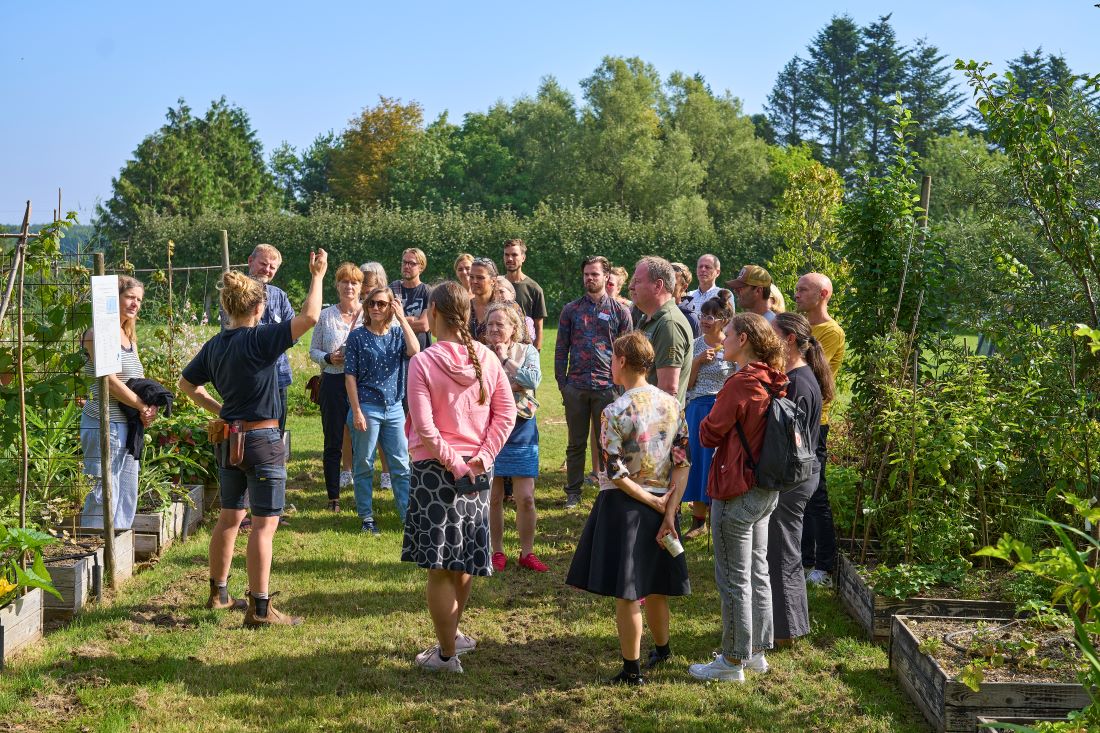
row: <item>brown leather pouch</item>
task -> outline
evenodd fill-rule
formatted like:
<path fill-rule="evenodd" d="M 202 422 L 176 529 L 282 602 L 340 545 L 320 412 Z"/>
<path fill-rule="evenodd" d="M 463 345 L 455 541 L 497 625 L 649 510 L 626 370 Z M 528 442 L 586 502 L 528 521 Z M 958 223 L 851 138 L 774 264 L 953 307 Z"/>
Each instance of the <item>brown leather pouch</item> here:
<path fill-rule="evenodd" d="M 245 437 L 244 420 L 233 420 L 229 425 L 229 449 L 228 453 L 229 465 L 234 466 L 240 466 L 244 459 Z"/>
<path fill-rule="evenodd" d="M 227 422 L 219 418 L 208 422 L 206 428 L 209 442 L 214 445 L 224 442 L 228 437 L 229 426 Z"/>

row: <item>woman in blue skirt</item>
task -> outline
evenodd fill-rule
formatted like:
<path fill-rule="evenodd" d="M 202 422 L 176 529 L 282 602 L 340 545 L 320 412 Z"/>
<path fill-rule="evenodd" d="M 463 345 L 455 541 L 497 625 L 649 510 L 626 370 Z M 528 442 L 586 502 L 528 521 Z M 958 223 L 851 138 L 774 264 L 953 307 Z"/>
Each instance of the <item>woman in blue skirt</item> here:
<path fill-rule="evenodd" d="M 495 572 L 504 571 L 508 559 L 503 550 L 503 507 L 505 478 L 511 478 L 516 509 L 516 521 L 520 544 L 518 565 L 538 573 L 550 570 L 532 551 L 537 518 L 534 497 L 534 482 L 539 470 L 539 439 L 535 415 L 538 404 L 533 392 L 541 382 L 541 369 L 538 351 L 532 346 L 519 310 L 510 301 L 490 304 L 486 312 L 485 341 L 500 360 L 512 388 L 517 410 L 515 427 L 497 457 L 493 469 L 494 478 L 490 495 L 490 537 L 492 549 L 491 563 Z"/>
<path fill-rule="evenodd" d="M 692 526 L 684 535 L 684 539 L 694 539 L 705 533 L 709 499 L 706 492 L 707 481 L 714 449 L 702 447 L 699 440 L 699 426 L 715 404 L 715 397 L 730 374 L 736 370 L 736 366 L 723 358 L 724 329 L 733 316 L 732 295 L 729 290 L 720 290 L 716 296 L 706 301 L 701 307 L 700 326 L 703 334 L 693 342 L 694 357 L 689 375 L 686 410 L 692 464 L 683 500 L 692 502 Z"/>

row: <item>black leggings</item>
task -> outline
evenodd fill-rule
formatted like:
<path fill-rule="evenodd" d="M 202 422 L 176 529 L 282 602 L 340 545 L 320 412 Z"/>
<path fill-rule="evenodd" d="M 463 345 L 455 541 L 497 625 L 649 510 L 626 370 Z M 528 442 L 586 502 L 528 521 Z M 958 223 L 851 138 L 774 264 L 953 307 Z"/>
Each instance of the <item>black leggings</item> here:
<path fill-rule="evenodd" d="M 320 395 L 320 406 L 323 434 L 323 466 L 326 490 L 329 500 L 338 500 L 340 495 L 339 479 L 341 466 L 343 438 L 349 407 L 346 390 L 344 374 L 333 374 L 325 372 L 322 376 Z"/>
<path fill-rule="evenodd" d="M 828 425 L 821 425 L 816 453 L 820 470 L 820 480 L 817 488 L 805 506 L 801 548 L 803 567 L 814 568 L 830 573 L 835 569 L 836 539 L 834 523 L 826 485 L 827 441 Z"/>

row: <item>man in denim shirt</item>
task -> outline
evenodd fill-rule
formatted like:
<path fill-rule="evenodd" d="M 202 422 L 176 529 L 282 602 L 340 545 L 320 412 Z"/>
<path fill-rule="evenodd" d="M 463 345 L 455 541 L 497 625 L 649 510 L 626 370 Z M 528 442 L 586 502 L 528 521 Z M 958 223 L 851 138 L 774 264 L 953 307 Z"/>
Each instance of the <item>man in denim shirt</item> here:
<path fill-rule="evenodd" d="M 555 350 L 555 377 L 562 395 L 568 431 L 567 460 L 566 508 L 578 506 L 582 490 L 586 448 L 592 426 L 598 426 L 604 408 L 617 397 L 611 378 L 612 346 L 614 339 L 632 329 L 629 309 L 606 294 L 606 283 L 611 266 L 605 257 L 596 256 L 585 258 L 582 269 L 586 295 L 567 304 L 561 312 Z M 597 455 L 592 462 L 600 466 L 600 459 Z"/>
<path fill-rule="evenodd" d="M 270 282 L 274 277 L 281 265 L 281 253 L 273 245 L 260 243 L 256 247 L 248 258 L 249 274 L 253 279 L 265 284 L 267 300 L 265 309 L 260 321 L 260 325 L 285 322 L 295 318 L 295 313 L 285 292 Z M 280 433 L 285 432 L 288 388 L 293 381 L 288 356 L 284 353 L 279 356 L 276 366 L 278 379 L 280 410 L 279 423 Z M 222 311 L 220 315 L 223 330 L 228 324 L 228 316 Z"/>

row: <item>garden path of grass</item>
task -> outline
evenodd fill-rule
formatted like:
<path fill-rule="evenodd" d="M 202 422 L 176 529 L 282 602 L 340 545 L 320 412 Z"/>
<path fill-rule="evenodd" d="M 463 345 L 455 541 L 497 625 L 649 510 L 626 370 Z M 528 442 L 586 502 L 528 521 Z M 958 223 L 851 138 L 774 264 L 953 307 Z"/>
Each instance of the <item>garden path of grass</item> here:
<path fill-rule="evenodd" d="M 587 511 L 565 511 L 561 492 L 565 431 L 548 348 L 542 357 L 548 379 L 541 391 L 542 475 L 536 488 L 540 522 L 535 550 L 552 568 L 542 575 L 515 568 L 515 527 L 505 535 L 511 565 L 500 575 L 476 581 L 462 629 L 479 639 L 478 651 L 464 657 L 465 675 L 432 675 L 414 668 L 411 657 L 434 640 L 424 601 L 424 571 L 399 561 L 401 536 L 390 493 L 375 496 L 382 536 L 361 536 L 353 511 L 335 516 L 325 510 L 317 417 L 291 417 L 294 451 L 289 467 L 289 501 L 299 509 L 277 534 L 272 586 L 281 610 L 306 616 L 306 624 L 293 629 L 243 630 L 239 613 L 205 611 L 207 531 L 169 550 L 156 567 L 137 576 L 108 603 L 89 612 L 15 661 L 0 677 L 0 731 L 349 731 L 372 730 L 502 731 L 920 731 L 928 729 L 889 673 L 886 652 L 863 640 L 830 591 L 811 590 L 812 633 L 799 647 L 769 656 L 773 670 L 742 685 L 697 683 L 687 675 L 687 664 L 708 659 L 719 641 L 720 619 L 709 545 L 703 540 L 687 546 L 694 595 L 672 601 L 674 659 L 640 690 L 606 686 L 600 681 L 616 672 L 619 660 L 611 600 L 568 589 L 562 581 Z M 232 593 L 244 593 L 243 538 L 230 583 Z M 582 506 L 591 507 L 591 490 Z"/>

